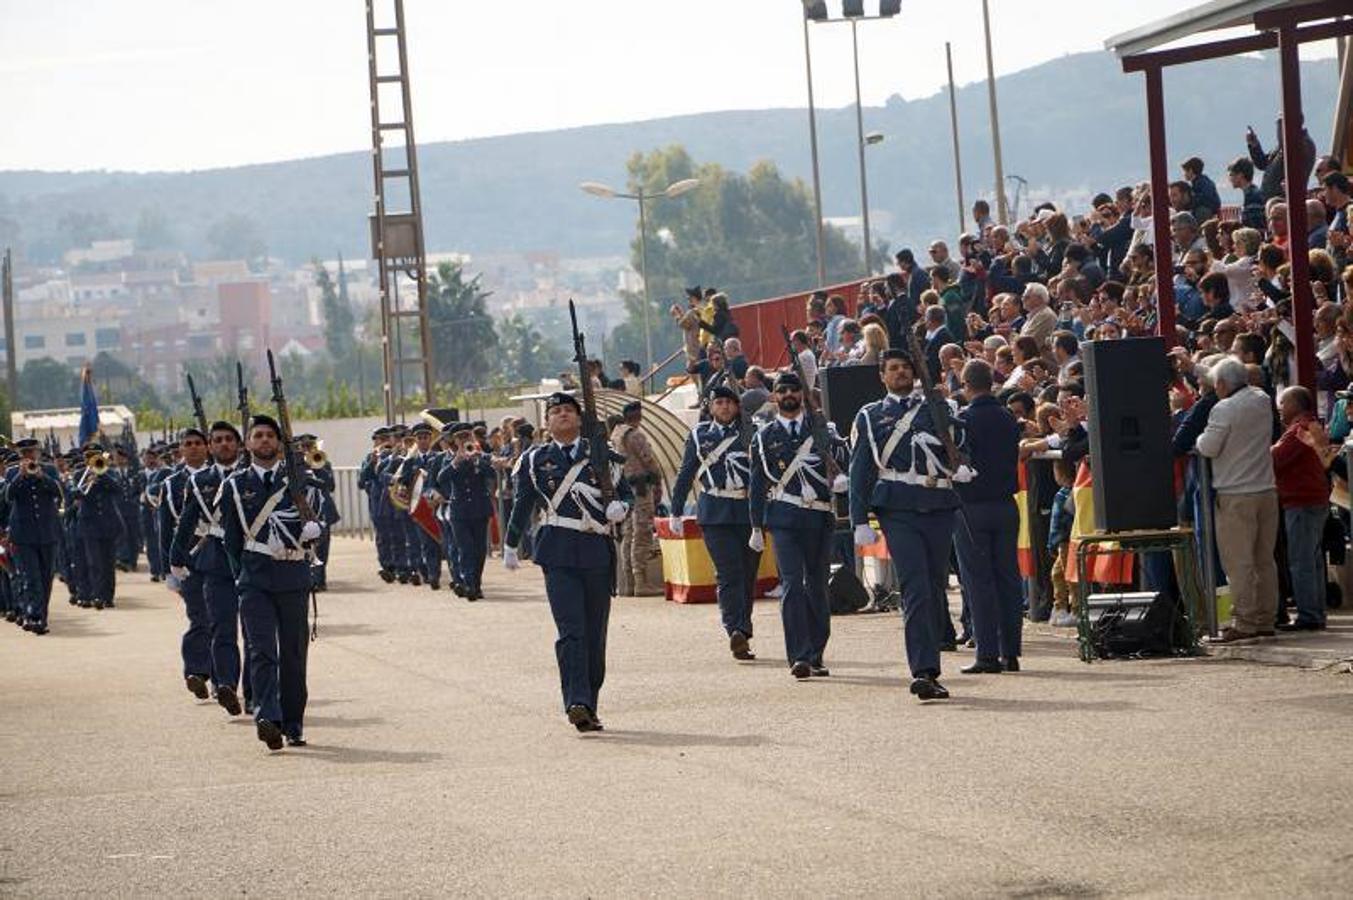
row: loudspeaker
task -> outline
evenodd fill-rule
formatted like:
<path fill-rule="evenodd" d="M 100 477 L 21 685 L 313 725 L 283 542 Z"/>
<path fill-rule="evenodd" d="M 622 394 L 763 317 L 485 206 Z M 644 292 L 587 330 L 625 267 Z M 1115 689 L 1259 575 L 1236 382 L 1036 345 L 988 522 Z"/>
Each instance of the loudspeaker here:
<path fill-rule="evenodd" d="M 1091 595 L 1086 599 L 1092 648 L 1099 658 L 1168 655 L 1173 649 L 1187 649 L 1187 627 L 1181 611 L 1170 594 L 1147 592 Z"/>
<path fill-rule="evenodd" d="M 883 398 L 886 392 L 881 380 L 879 367 L 875 365 L 844 365 L 819 370 L 818 377 L 822 391 L 823 411 L 828 420 L 834 423 L 840 437 L 848 437 L 855 417 L 861 408 L 868 403 Z"/>
<path fill-rule="evenodd" d="M 831 614 L 836 615 L 856 613 L 871 601 L 868 591 L 850 566 L 837 565 L 829 577 L 828 592 Z"/>
<path fill-rule="evenodd" d="M 1092 467 L 1095 529 L 1106 532 L 1171 528 L 1178 523 L 1173 487 L 1173 459 L 1171 451 L 1168 388 L 1170 374 L 1163 339 L 1155 337 L 1081 343 L 1089 415 L 1088 428 Z"/>

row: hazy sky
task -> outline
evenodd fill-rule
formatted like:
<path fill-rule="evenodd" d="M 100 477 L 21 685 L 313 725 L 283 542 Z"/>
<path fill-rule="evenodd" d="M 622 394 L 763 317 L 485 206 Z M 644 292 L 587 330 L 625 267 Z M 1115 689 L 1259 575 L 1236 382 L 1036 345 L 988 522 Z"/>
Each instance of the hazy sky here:
<path fill-rule="evenodd" d="M 4 124 L 0 131 L 0 168 L 183 170 L 310 156 L 370 147 L 364 3 L 351 0 L 0 0 L 0 87 Z M 806 99 L 799 0 L 405 0 L 415 117 L 420 143 L 726 109 L 802 106 Z M 980 0 L 904 0 L 901 17 L 859 27 L 865 103 L 878 104 L 895 92 L 910 98 L 932 94 L 944 80 L 944 42 L 953 41 L 956 77 L 960 84 L 984 78 Z M 1196 4 L 1199 0 L 991 0 L 998 75 L 1071 52 L 1100 48 L 1105 37 Z M 813 27 L 815 77 L 820 105 L 841 106 L 853 102 L 849 25 Z"/>

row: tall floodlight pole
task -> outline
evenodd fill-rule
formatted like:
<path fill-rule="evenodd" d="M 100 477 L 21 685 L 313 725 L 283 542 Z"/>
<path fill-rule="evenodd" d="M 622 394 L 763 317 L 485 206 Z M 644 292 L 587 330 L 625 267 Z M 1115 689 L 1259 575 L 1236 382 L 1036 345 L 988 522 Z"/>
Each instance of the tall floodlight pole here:
<path fill-rule="evenodd" d="M 622 193 L 604 184 L 596 182 L 583 182 L 579 187 L 586 193 L 605 199 L 625 199 L 637 201 L 640 215 L 640 272 L 642 284 L 643 312 L 642 322 L 645 342 L 646 364 L 645 371 L 651 374 L 653 367 L 653 356 L 651 330 L 651 301 L 646 266 L 647 261 L 646 240 L 647 227 L 646 218 L 646 202 L 661 199 L 675 199 L 698 187 L 700 183 L 698 179 L 691 178 L 678 181 L 659 192 L 649 194 L 642 191 L 634 193 Z"/>
<path fill-rule="evenodd" d="M 1007 226 L 1009 222 L 1005 191 L 1005 185 L 998 110 L 997 92 L 992 49 L 990 17 L 988 5 L 988 0 L 982 0 L 987 72 L 987 80 L 989 107 L 995 170 L 995 183 L 998 223 Z"/>
<path fill-rule="evenodd" d="M 956 93 L 953 71 L 951 45 L 949 41 L 945 43 L 948 78 L 949 99 L 957 197 L 959 232 L 965 232 L 965 205 L 961 164 L 959 131 L 957 114 Z"/>
<path fill-rule="evenodd" d="M 821 186 L 814 89 L 812 70 L 808 10 L 804 8 L 803 26 L 805 65 L 807 82 L 813 191 L 814 195 L 815 228 L 818 288 L 826 287 L 826 264 L 824 222 L 823 216 Z"/>
<path fill-rule="evenodd" d="M 8 397 L 11 408 L 17 408 L 18 402 L 17 354 L 15 342 L 14 303 L 13 291 L 12 256 L 10 248 L 6 248 L 0 273 L 0 292 L 3 298 L 4 332 L 6 344 L 6 366 Z"/>
<path fill-rule="evenodd" d="M 856 94 L 857 148 L 858 152 L 861 199 L 863 249 L 864 272 L 866 276 L 872 275 L 872 252 L 870 228 L 866 165 L 865 158 L 865 138 L 862 113 L 862 100 L 859 65 L 858 31 L 856 19 L 851 19 L 855 90 Z"/>

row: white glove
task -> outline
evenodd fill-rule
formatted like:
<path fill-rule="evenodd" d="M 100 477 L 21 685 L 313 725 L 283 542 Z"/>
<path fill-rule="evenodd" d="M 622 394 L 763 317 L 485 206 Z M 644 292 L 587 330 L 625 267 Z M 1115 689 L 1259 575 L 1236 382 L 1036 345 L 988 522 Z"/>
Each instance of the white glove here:
<path fill-rule="evenodd" d="M 504 547 L 503 552 L 503 561 L 505 569 L 511 571 L 515 571 L 520 568 L 520 563 L 517 550 L 511 547 Z"/>
<path fill-rule="evenodd" d="M 878 535 L 870 525 L 866 523 L 855 526 L 854 531 L 854 542 L 856 546 L 868 546 L 873 544 L 878 540 Z"/>
<path fill-rule="evenodd" d="M 301 533 L 301 542 L 309 542 L 318 540 L 322 534 L 322 528 L 318 522 L 314 521 L 309 521 L 304 524 Z"/>
<path fill-rule="evenodd" d="M 181 581 L 189 577 L 189 571 L 186 567 L 180 566 L 171 566 L 171 573 L 177 580 Z"/>
<path fill-rule="evenodd" d="M 629 509 L 627 504 L 618 500 L 610 502 L 606 509 L 606 517 L 609 522 L 614 523 L 618 523 L 624 520 L 628 513 Z"/>
<path fill-rule="evenodd" d="M 752 550 L 758 553 L 764 551 L 765 543 L 763 531 L 759 528 L 753 528 L 748 543 L 748 547 Z"/>
<path fill-rule="evenodd" d="M 965 464 L 958 467 L 951 477 L 951 480 L 958 483 L 967 483 L 974 480 L 977 474 L 972 468 Z"/>
<path fill-rule="evenodd" d="M 684 536 L 684 524 L 683 519 L 679 516 L 669 516 L 667 522 L 669 529 L 674 536 L 679 538 Z"/>
<path fill-rule="evenodd" d="M 172 573 L 165 577 L 165 585 L 172 591 L 176 593 L 181 593 L 182 586 L 180 578 Z"/>
<path fill-rule="evenodd" d="M 847 477 L 843 474 L 838 474 L 833 480 L 831 486 L 831 492 L 837 494 L 846 493 L 849 488 L 849 483 Z"/>

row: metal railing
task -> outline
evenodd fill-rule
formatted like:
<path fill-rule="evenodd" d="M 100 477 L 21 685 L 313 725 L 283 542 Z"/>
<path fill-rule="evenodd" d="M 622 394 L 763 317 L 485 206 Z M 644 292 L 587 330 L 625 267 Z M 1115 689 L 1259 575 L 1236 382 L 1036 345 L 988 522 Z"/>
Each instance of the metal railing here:
<path fill-rule="evenodd" d="M 333 472 L 335 479 L 333 498 L 338 509 L 341 519 L 332 529 L 333 535 L 365 539 L 373 539 L 373 534 L 367 496 L 357 485 L 360 468 L 351 466 L 335 466 Z"/>

